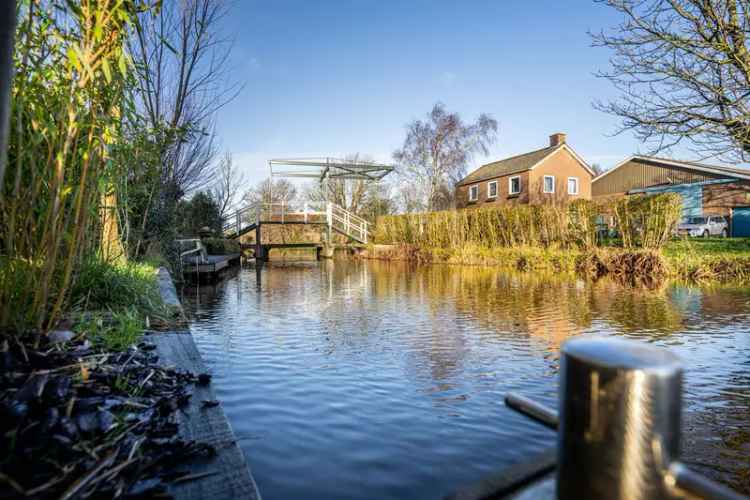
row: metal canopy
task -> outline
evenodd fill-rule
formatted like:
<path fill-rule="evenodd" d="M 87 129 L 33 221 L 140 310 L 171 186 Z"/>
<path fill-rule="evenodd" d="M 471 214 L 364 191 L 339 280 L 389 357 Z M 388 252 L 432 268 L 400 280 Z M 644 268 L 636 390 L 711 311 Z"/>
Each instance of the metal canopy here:
<path fill-rule="evenodd" d="M 272 177 L 283 177 L 314 178 L 322 182 L 328 179 L 363 180 L 378 181 L 394 170 L 394 166 L 365 161 L 352 161 L 333 158 L 292 158 L 288 159 L 273 159 L 268 161 Z"/>

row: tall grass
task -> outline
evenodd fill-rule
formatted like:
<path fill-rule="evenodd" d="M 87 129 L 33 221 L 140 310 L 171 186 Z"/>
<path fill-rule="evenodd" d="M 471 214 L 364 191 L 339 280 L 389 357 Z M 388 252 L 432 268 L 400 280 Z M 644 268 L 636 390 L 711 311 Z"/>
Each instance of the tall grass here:
<path fill-rule="evenodd" d="M 459 248 L 473 245 L 487 247 L 548 247 L 589 249 L 597 246 L 597 220 L 600 214 L 613 213 L 617 232 L 621 234 L 624 248 L 659 249 L 670 239 L 681 214 L 681 196 L 670 193 L 652 196 L 627 197 L 610 204 L 602 204 L 587 200 L 578 200 L 570 204 L 528 205 L 506 205 L 472 209 L 397 215 L 379 217 L 376 222 L 374 238 L 377 243 L 414 245 L 423 248 Z"/>
<path fill-rule="evenodd" d="M 123 2 L 119 0 L 81 0 L 74 2 L 58 0 L 20 2 L 15 57 L 16 71 L 12 93 L 11 128 L 8 168 L 4 184 L 0 186 L 0 265 L 0 328 L 21 331 L 50 329 L 67 304 L 70 290 L 84 258 L 101 247 L 100 203 L 108 193 L 113 168 L 109 153 L 120 135 L 120 121 L 125 105 L 122 92 L 128 83 L 130 68 L 124 46 L 130 25 L 136 20 L 136 10 L 142 7 L 141 2 Z"/>
<path fill-rule="evenodd" d="M 547 247 L 551 246 L 566 247 L 586 247 L 594 244 L 596 240 L 595 225 L 596 211 L 591 201 L 581 200 L 566 206 L 552 205 L 530 205 L 487 207 L 475 209 L 399 215 L 379 217 L 376 222 L 375 241 L 381 243 L 417 245 L 426 248 L 455 248 L 471 245 L 490 247 Z"/>
<path fill-rule="evenodd" d="M 673 237 L 674 230 L 680 219 L 682 211 L 682 197 L 675 193 L 663 193 L 649 196 L 642 195 L 625 197 L 614 202 L 612 208 L 616 226 L 625 248 L 634 248 L 657 249 L 662 248 Z"/>

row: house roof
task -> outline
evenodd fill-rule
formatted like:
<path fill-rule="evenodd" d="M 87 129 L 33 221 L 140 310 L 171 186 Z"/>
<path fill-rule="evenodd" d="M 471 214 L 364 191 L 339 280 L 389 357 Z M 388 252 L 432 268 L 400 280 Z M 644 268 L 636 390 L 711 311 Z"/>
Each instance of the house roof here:
<path fill-rule="evenodd" d="M 670 167 L 676 167 L 717 175 L 723 175 L 734 178 L 745 180 L 750 180 L 750 169 L 742 168 L 735 168 L 705 164 L 692 161 L 686 161 L 638 155 L 634 155 L 627 158 L 612 168 L 594 178 L 592 182 L 595 182 L 631 161 L 638 160 L 659 164 Z"/>
<path fill-rule="evenodd" d="M 485 164 L 472 172 L 458 182 L 457 185 L 462 185 L 479 182 L 485 180 L 522 172 L 532 169 L 556 152 L 563 149 L 567 150 L 587 171 L 593 175 L 593 171 L 580 156 L 575 153 L 566 143 L 548 147 Z"/>

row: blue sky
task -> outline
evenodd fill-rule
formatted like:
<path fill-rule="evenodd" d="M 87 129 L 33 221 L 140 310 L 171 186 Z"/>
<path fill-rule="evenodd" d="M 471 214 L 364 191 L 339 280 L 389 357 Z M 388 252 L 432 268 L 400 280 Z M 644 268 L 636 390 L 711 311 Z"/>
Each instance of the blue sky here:
<path fill-rule="evenodd" d="M 608 51 L 592 47 L 587 32 L 614 26 L 619 21 L 615 11 L 589 0 L 406 1 L 386 0 L 236 1 L 222 29 L 235 39 L 230 74 L 245 87 L 237 98 L 218 113 L 218 132 L 223 148 L 233 153 L 252 184 L 268 174 L 266 160 L 275 157 L 312 156 L 340 156 L 358 152 L 389 163 L 392 151 L 403 143 L 407 122 L 424 116 L 438 100 L 470 122 L 484 111 L 499 121 L 499 138 L 488 158 L 476 158 L 469 170 L 482 163 L 546 146 L 550 132 L 567 132 L 569 144 L 589 162 L 610 166 L 631 154 L 646 149 L 629 133 L 612 137 L 618 120 L 592 108 L 592 101 L 614 96 L 610 83 L 594 76 L 595 71 L 607 68 Z"/>

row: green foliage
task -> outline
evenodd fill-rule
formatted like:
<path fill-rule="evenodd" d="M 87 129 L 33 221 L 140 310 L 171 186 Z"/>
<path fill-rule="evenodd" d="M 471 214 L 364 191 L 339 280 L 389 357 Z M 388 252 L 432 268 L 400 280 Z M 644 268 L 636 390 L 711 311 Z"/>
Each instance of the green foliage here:
<path fill-rule="evenodd" d="M 215 234 L 221 234 L 222 230 L 222 220 L 219 207 L 215 200 L 207 192 L 198 192 L 189 200 L 181 200 L 177 206 L 176 215 L 179 235 L 182 237 L 198 237 L 202 228 L 207 227 Z"/>
<path fill-rule="evenodd" d="M 122 138 L 121 125 L 127 87 L 131 82 L 132 65 L 125 49 L 125 41 L 144 3 L 113 0 L 81 0 L 77 2 L 50 0 L 44 2 L 20 2 L 15 55 L 16 68 L 11 97 L 11 130 L 8 167 L 0 195 L 0 242 L 7 266 L 0 274 L 0 327 L 21 331 L 50 329 L 68 304 L 69 291 L 83 260 L 102 246 L 102 199 L 111 193 L 111 179 L 116 175 L 111 153 Z"/>
<path fill-rule="evenodd" d="M 148 264 L 125 263 L 112 263 L 96 257 L 92 257 L 83 262 L 71 291 L 71 303 L 74 308 L 86 311 L 107 309 L 116 311 L 134 308 L 143 316 L 161 312 L 164 306 L 158 290 L 156 278 L 156 269 Z"/>
<path fill-rule="evenodd" d="M 746 283 L 750 282 L 750 238 L 720 238 L 702 239 L 683 239 L 670 241 L 664 248 L 663 252 L 674 275 L 678 277 L 700 282 L 713 281 L 729 281 Z"/>
<path fill-rule="evenodd" d="M 122 351 L 137 343 L 142 335 L 144 324 L 143 320 L 135 309 L 127 309 L 106 315 L 101 313 L 92 313 L 85 315 L 84 319 L 75 325 L 74 329 L 77 333 L 86 335 L 87 339 L 95 346 L 110 351 Z"/>
<path fill-rule="evenodd" d="M 658 249 L 664 246 L 671 238 L 680 219 L 682 211 L 682 197 L 675 193 L 663 193 L 649 196 L 626 196 L 614 202 L 613 211 L 616 226 L 625 248 L 633 248 Z"/>
<path fill-rule="evenodd" d="M 241 249 L 238 241 L 234 240 L 219 238 L 203 238 L 201 241 L 206 248 L 208 254 L 215 255 L 227 255 L 240 253 Z"/>

